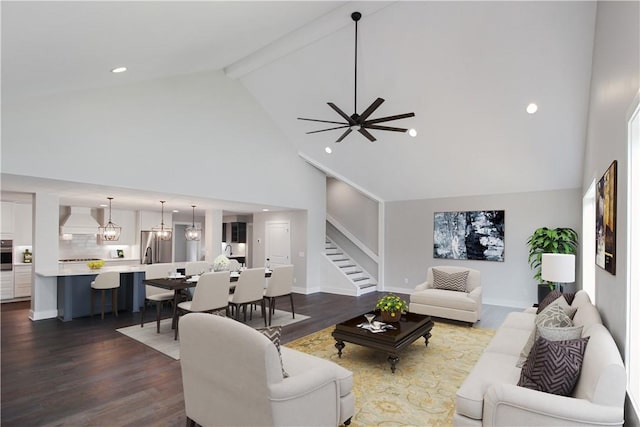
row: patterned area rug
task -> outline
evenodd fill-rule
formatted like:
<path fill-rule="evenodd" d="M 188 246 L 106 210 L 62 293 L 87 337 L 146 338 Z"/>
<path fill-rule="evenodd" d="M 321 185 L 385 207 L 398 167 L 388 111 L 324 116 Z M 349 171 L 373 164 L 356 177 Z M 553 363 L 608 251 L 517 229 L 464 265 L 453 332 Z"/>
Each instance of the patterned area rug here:
<path fill-rule="evenodd" d="M 123 328 L 117 329 L 117 331 L 154 349 L 176 360 L 180 360 L 179 343 L 179 339 L 174 341 L 174 331 L 171 327 L 171 318 L 161 320 L 160 326 L 160 333 L 156 333 L 156 321 L 146 322 L 142 328 L 139 324 Z M 275 313 L 272 317 L 272 326 L 284 326 L 308 319 L 310 317 L 295 313 L 295 319 L 293 319 L 290 311 L 278 310 L 276 308 Z M 247 320 L 246 324 L 252 327 L 257 328 L 264 327 L 264 322 L 258 311 L 258 316 L 255 312 L 252 320 Z"/>
<path fill-rule="evenodd" d="M 435 322 L 427 348 L 422 337 L 399 354 L 400 360 L 394 375 L 387 360 L 387 354 L 346 342 L 342 358 L 338 358 L 331 333 L 334 328 L 328 328 L 286 344 L 287 347 L 328 359 L 354 372 L 354 390 L 356 398 L 356 410 L 351 426 L 452 426 L 455 401 L 455 393 L 480 356 L 494 334 L 493 330 L 440 322 Z"/>

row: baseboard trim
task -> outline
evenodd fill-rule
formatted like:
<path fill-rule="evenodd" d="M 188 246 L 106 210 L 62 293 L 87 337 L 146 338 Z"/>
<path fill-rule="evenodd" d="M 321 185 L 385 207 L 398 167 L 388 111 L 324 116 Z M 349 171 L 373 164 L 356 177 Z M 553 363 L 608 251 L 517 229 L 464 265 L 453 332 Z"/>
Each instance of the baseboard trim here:
<path fill-rule="evenodd" d="M 30 310 L 29 315 L 29 319 L 33 321 L 42 320 L 46 319 L 57 318 L 58 314 L 58 311 L 56 310 L 36 311 Z"/>

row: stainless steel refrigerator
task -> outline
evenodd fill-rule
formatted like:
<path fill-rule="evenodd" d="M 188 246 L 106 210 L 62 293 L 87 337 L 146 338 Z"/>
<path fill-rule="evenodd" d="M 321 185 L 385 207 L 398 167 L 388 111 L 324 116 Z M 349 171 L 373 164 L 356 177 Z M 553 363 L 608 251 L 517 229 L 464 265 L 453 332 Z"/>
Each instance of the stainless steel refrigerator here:
<path fill-rule="evenodd" d="M 163 240 L 157 239 L 155 234 L 151 231 L 141 231 L 140 260 L 141 264 L 168 263 L 172 263 L 172 256 L 173 240 Z"/>

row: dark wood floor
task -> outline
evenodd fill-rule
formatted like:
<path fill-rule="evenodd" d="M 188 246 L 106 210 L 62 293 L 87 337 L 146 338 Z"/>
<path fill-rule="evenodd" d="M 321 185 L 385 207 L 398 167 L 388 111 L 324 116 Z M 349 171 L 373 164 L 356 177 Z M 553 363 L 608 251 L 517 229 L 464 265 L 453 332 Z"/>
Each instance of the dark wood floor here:
<path fill-rule="evenodd" d="M 54 319 L 33 322 L 28 319 L 29 302 L 1 304 L 1 422 L 4 426 L 183 426 L 185 422 L 180 363 L 117 332 L 117 328 L 139 323 L 139 314 L 121 312 L 117 318 L 108 313 L 103 321 L 98 317 L 76 319 L 67 323 Z M 309 295 L 294 294 L 295 311 L 312 318 L 283 328 L 283 344 L 371 310 L 382 293 L 373 293 L 358 297 L 352 297 L 320 293 Z M 484 309 L 490 324 L 481 325 L 487 327 L 500 322 L 506 312 Z M 287 298 L 278 303 L 278 308 L 289 310 Z M 155 311 L 149 309 L 147 321 L 154 322 Z"/>

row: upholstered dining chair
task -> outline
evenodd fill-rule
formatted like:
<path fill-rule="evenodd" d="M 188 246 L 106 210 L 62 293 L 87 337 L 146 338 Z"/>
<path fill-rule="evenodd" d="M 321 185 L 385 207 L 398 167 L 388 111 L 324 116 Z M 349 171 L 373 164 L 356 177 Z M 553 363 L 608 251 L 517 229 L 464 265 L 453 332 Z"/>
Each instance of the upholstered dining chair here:
<path fill-rule="evenodd" d="M 264 297 L 268 304 L 268 325 L 271 326 L 272 315 L 275 313 L 275 302 L 277 297 L 289 296 L 291 308 L 292 317 L 295 318 L 293 298 L 292 294 L 293 280 L 293 265 L 286 265 L 284 266 L 278 266 L 273 268 L 271 276 L 267 281 L 267 287 L 264 293 Z"/>
<path fill-rule="evenodd" d="M 154 302 L 156 305 L 156 313 L 157 333 L 160 333 L 161 308 L 163 302 L 174 300 L 174 293 L 158 287 L 150 285 L 145 285 L 145 297 L 141 314 L 141 327 L 145 326 L 144 325 L 145 309 L 148 302 Z M 145 270 L 145 279 L 166 278 L 169 272 L 175 272 L 175 267 L 173 263 L 159 263 L 155 264 L 146 265 Z"/>
<path fill-rule="evenodd" d="M 198 275 L 204 273 L 210 272 L 212 267 L 210 263 L 206 261 L 192 261 L 185 263 L 185 275 L 188 276 Z"/>
<path fill-rule="evenodd" d="M 239 320 L 240 309 L 244 309 L 244 321 L 246 322 L 247 305 L 260 303 L 265 325 L 266 327 L 266 321 L 265 304 L 263 296 L 264 292 L 265 278 L 264 268 L 260 267 L 245 270 L 241 273 L 236 284 L 235 289 L 233 294 L 229 296 L 229 305 L 235 313 L 236 320 Z"/>
<path fill-rule="evenodd" d="M 211 272 L 201 275 L 198 281 L 192 300 L 181 302 L 177 305 L 177 316 L 192 312 L 207 312 L 211 313 L 218 310 L 223 310 L 228 311 L 228 304 L 230 284 L 229 275 L 226 270 L 221 272 Z M 178 328 L 176 325 L 174 340 L 177 340 L 178 334 Z"/>
<path fill-rule="evenodd" d="M 120 273 L 115 271 L 112 272 L 104 272 L 100 273 L 96 276 L 95 280 L 91 282 L 91 315 L 93 318 L 94 308 L 94 295 L 96 291 L 101 291 L 101 319 L 104 320 L 105 296 L 106 289 L 111 289 L 112 303 L 112 313 L 116 316 L 118 316 L 117 300 L 117 291 L 120 286 Z"/>
<path fill-rule="evenodd" d="M 187 426 L 193 426 L 197 423 L 202 426 L 327 426 L 348 425 L 355 411 L 355 396 L 353 392 L 353 376 L 352 372 L 330 361 L 280 345 L 281 355 L 272 341 L 260 332 L 242 323 L 224 317 L 200 313 L 190 313 L 180 318 L 180 359 Z"/>

